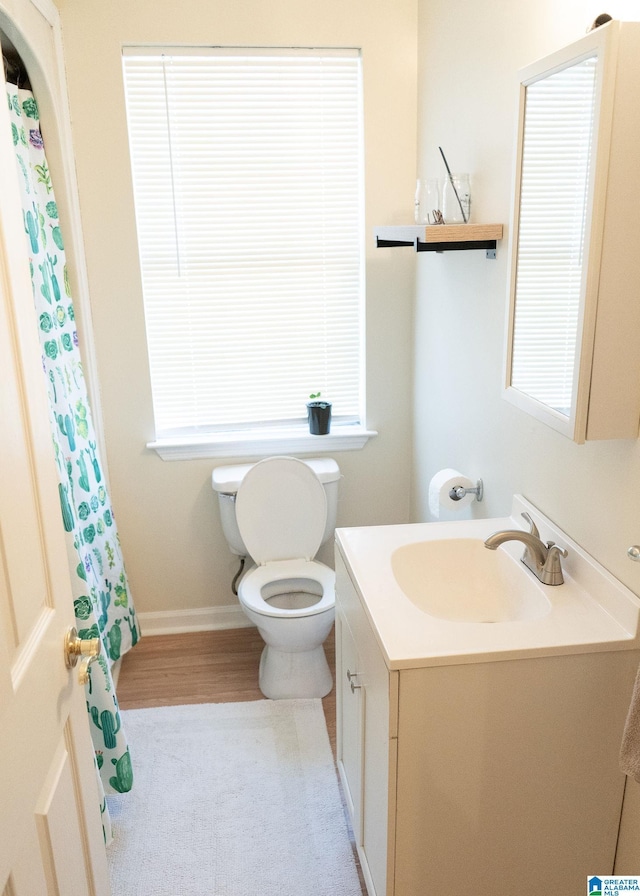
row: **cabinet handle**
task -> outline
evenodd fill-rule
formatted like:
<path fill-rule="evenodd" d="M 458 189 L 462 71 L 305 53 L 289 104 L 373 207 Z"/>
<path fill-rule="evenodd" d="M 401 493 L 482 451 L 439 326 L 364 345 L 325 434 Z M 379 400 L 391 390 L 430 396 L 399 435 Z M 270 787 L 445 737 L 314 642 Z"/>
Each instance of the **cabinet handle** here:
<path fill-rule="evenodd" d="M 355 684 L 354 678 L 356 679 L 359 673 L 354 673 L 347 669 L 346 676 L 350 684 L 352 693 L 354 693 L 356 689 L 359 689 L 363 686 Z"/>

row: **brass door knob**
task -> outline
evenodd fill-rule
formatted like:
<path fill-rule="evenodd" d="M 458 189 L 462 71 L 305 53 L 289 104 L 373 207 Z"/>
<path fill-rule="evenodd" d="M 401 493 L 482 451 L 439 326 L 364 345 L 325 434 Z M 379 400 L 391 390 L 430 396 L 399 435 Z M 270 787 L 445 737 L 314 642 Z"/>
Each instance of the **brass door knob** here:
<path fill-rule="evenodd" d="M 78 677 L 80 684 L 86 684 L 89 680 L 89 676 L 88 671 L 90 663 L 94 661 L 101 653 L 101 638 L 83 639 L 79 638 L 76 627 L 70 627 L 65 636 L 64 645 L 64 652 L 66 664 L 68 669 L 74 668 L 80 658 L 80 667 L 78 671 Z"/>

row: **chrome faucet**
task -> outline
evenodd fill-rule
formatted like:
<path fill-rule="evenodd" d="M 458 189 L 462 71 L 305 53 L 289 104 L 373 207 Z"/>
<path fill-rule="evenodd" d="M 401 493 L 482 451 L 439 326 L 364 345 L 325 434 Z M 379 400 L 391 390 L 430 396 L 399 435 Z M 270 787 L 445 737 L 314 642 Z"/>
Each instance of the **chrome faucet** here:
<path fill-rule="evenodd" d="M 484 543 L 488 549 L 494 550 L 507 541 L 516 540 L 521 542 L 526 546 L 521 559 L 525 566 L 531 570 L 541 583 L 548 585 L 559 585 L 564 582 L 560 557 L 567 557 L 567 551 L 551 541 L 546 543 L 542 542 L 536 525 L 528 513 L 524 512 L 522 516 L 530 524 L 530 531 L 514 530 L 502 530 L 491 535 Z"/>

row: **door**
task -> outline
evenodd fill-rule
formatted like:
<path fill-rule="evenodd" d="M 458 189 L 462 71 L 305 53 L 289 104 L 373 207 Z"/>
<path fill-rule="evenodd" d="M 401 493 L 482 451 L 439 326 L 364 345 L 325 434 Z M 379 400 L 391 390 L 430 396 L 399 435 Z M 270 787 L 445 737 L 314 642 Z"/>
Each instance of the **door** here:
<path fill-rule="evenodd" d="M 362 794 L 363 772 L 363 740 L 364 730 L 365 692 L 358 682 L 361 669 L 354 638 L 345 619 L 339 611 L 336 615 L 336 690 L 338 721 L 337 730 L 337 741 L 338 767 L 357 845 L 362 846 Z"/>
<path fill-rule="evenodd" d="M 67 670 L 63 652 L 64 635 L 73 621 L 71 593 L 31 288 L 24 231 L 15 222 L 22 222 L 6 102 L 0 103 L 0 895 L 11 896 L 108 896 L 110 891 L 98 800 L 98 791 L 83 688 L 79 683 L 77 670 Z"/>

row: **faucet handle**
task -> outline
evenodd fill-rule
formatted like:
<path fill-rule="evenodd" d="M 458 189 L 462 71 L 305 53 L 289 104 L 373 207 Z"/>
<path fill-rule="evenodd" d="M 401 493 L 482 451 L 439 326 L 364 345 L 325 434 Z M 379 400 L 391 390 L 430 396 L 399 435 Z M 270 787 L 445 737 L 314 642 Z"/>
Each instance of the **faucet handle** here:
<path fill-rule="evenodd" d="M 559 555 L 565 558 L 568 556 L 568 551 L 558 545 L 552 541 L 546 542 L 549 553 L 552 551 L 557 555 Z"/>
<path fill-rule="evenodd" d="M 535 523 L 528 512 L 522 512 L 521 515 L 526 521 L 530 527 L 530 534 L 537 538 L 540 538 L 539 531 Z"/>
<path fill-rule="evenodd" d="M 547 543 L 548 554 L 542 572 L 540 579 L 544 584 L 551 585 L 560 585 L 564 581 L 560 557 L 567 557 L 568 551 L 551 541 Z"/>

